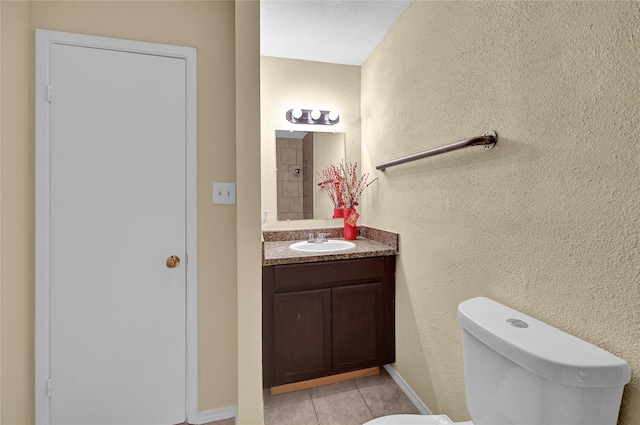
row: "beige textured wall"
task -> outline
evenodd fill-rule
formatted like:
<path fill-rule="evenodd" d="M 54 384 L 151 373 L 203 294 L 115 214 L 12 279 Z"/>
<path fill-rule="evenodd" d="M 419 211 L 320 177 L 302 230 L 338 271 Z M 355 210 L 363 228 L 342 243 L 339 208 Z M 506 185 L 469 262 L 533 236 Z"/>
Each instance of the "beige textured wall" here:
<path fill-rule="evenodd" d="M 362 155 L 365 168 L 372 169 L 375 164 L 495 129 L 501 138 L 492 151 L 468 149 L 422 160 L 376 173 L 381 179 L 363 199 L 367 213 L 364 224 L 398 231 L 401 245 L 397 268 L 397 369 L 433 412 L 445 412 L 455 421 L 467 420 L 462 367 L 461 331 L 456 320 L 457 303 L 477 295 L 488 296 L 604 348 L 630 362 L 634 377 L 625 392 L 619 424 L 640 425 L 640 282 L 640 99 L 640 2 L 431 2 L 414 1 L 362 68 Z"/>
<path fill-rule="evenodd" d="M 1 424 L 29 423 L 34 421 L 33 401 L 34 361 L 33 340 L 34 318 L 33 207 L 34 165 L 33 142 L 29 142 L 31 134 L 29 111 L 32 105 L 30 96 L 32 80 L 29 74 L 29 4 L 25 2 L 4 2 L 0 3 L 2 14 L 0 41 L 2 45 L 1 66 L 2 70 L 1 91 L 2 114 L 1 119 L 1 183 L 2 209 L 0 213 L 2 224 L 0 239 L 2 267 L 0 271 L 1 295 L 0 313 L 1 317 L 0 396 L 0 420 Z"/>
<path fill-rule="evenodd" d="M 263 423 L 262 375 L 261 256 L 261 236 L 259 215 L 260 205 L 260 119 L 255 119 L 247 122 L 239 118 L 236 122 L 237 212 L 237 279 L 238 305 L 237 309 L 238 349 L 238 410 L 237 425 L 258 425 Z M 256 1 L 238 1 L 235 6 L 236 86 L 236 117 L 260 117 L 260 60 L 259 56 L 260 42 L 260 4 Z"/>
<path fill-rule="evenodd" d="M 268 57 L 262 56 L 261 61 L 261 106 L 262 210 L 269 210 L 269 223 L 262 229 L 320 227 L 342 225 L 341 219 L 288 221 L 278 222 L 276 218 L 277 205 L 276 198 L 276 167 L 275 130 L 289 130 L 293 126 L 285 119 L 285 112 L 293 107 L 310 108 L 329 108 L 337 110 L 340 114 L 340 122 L 329 129 L 324 126 L 296 125 L 294 130 L 309 131 L 333 131 L 345 133 L 347 161 L 360 161 L 360 67 Z"/>
<path fill-rule="evenodd" d="M 213 181 L 236 181 L 235 72 L 235 11 L 233 2 L 219 1 L 70 1 L 20 2 L 2 1 L 2 180 L 2 269 L 1 274 L 2 296 L 2 424 L 32 423 L 34 419 L 34 344 L 34 138 L 34 115 L 33 98 L 35 29 L 39 28 L 153 42 L 197 47 L 198 144 L 199 306 L 199 410 L 207 410 L 235 405 L 238 397 L 237 378 L 238 349 L 237 324 L 238 275 L 235 267 L 236 261 L 236 207 L 211 205 L 211 185 Z M 257 223 L 259 206 L 250 204 Z M 251 174 L 254 186 L 258 186 L 256 174 Z"/>

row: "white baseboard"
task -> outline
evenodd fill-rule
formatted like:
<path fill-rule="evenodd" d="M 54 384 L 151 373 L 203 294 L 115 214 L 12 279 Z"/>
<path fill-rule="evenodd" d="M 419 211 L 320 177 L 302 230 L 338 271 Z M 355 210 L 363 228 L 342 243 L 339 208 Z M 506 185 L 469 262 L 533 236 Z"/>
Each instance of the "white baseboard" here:
<path fill-rule="evenodd" d="M 383 366 L 392 378 L 396 383 L 404 392 L 413 403 L 422 415 L 432 415 L 431 411 L 427 407 L 412 389 L 402 377 L 391 365 L 388 364 Z"/>
<path fill-rule="evenodd" d="M 223 408 L 215 409 L 207 411 L 200 411 L 198 414 L 197 424 L 206 424 L 212 422 L 218 421 L 231 418 L 236 418 L 238 410 L 236 406 L 229 406 Z"/>

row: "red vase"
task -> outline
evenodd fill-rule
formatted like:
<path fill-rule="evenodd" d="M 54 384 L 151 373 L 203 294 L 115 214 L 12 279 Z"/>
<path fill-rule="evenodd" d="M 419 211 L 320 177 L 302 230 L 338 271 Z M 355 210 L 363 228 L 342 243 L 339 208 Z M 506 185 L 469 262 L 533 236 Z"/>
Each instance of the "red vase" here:
<path fill-rule="evenodd" d="M 344 209 L 344 240 L 355 240 L 357 236 L 357 231 L 358 227 L 356 223 L 359 217 L 359 215 L 355 209 Z"/>
<path fill-rule="evenodd" d="M 334 211 L 333 218 L 343 218 L 344 216 L 344 208 L 340 207 L 341 208 L 334 208 Z"/>

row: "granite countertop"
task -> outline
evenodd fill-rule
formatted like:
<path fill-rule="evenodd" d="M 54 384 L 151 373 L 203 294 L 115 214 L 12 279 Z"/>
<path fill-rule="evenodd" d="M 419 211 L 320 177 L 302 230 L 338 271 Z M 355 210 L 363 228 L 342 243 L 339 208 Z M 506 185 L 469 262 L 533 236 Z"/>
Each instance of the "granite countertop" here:
<path fill-rule="evenodd" d="M 318 229 L 303 229 L 291 231 L 263 231 L 263 266 L 338 260 L 393 255 L 398 254 L 398 235 L 394 233 L 371 228 L 361 227 L 357 240 L 351 240 L 356 246 L 350 250 L 323 253 L 311 252 L 307 253 L 293 250 L 288 247 L 294 242 L 306 240 L 309 233 L 317 234 L 318 232 L 329 233 L 328 238 L 342 240 L 343 236 L 340 228 Z"/>

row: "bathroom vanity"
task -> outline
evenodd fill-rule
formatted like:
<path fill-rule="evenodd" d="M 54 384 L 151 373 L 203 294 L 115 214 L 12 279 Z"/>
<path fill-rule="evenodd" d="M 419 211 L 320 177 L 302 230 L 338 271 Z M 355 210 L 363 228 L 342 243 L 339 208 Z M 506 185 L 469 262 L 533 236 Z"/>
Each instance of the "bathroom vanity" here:
<path fill-rule="evenodd" d="M 277 237 L 293 237 L 289 240 L 269 241 L 266 237 L 263 247 L 263 385 L 267 388 L 339 374 L 395 362 L 395 256 L 397 252 L 397 235 L 381 240 L 389 245 L 365 238 L 356 239 L 356 248 L 346 251 L 324 254 L 295 252 L 289 248 L 291 243 L 304 238 L 294 232 L 291 236 L 285 233 Z"/>

